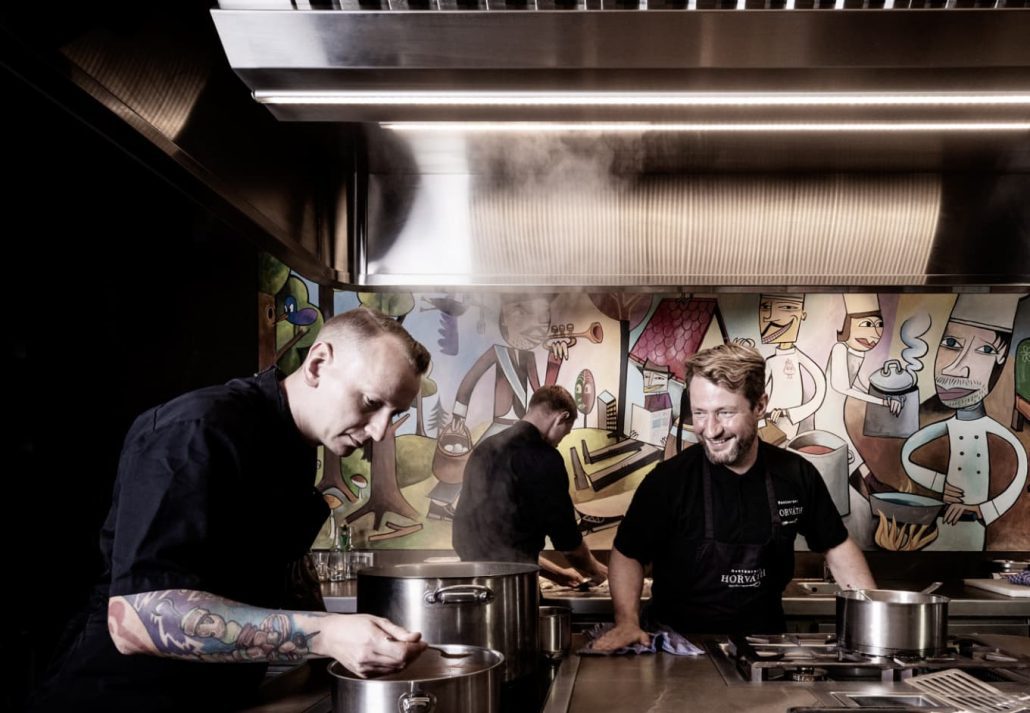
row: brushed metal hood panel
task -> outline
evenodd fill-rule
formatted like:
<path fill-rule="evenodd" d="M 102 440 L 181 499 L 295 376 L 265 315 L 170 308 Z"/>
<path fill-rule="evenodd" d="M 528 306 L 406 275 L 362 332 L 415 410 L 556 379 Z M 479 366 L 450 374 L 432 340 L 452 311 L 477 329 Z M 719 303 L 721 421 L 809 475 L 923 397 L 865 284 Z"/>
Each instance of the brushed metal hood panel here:
<path fill-rule="evenodd" d="M 1030 12 L 1010 10 L 917 11 L 565 11 L 415 12 L 215 10 L 211 13 L 231 66 L 261 102 L 293 97 L 298 103 L 268 105 L 273 114 L 285 121 L 478 120 L 521 119 L 624 120 L 644 117 L 638 109 L 629 115 L 612 110 L 521 106 L 499 112 L 470 105 L 456 108 L 336 105 L 326 100 L 337 91 L 444 91 L 757 92 L 820 91 L 825 92 L 1028 91 Z M 668 120 L 677 114 L 657 115 L 653 108 L 650 119 Z"/>
<path fill-rule="evenodd" d="M 718 120 L 719 116 L 693 108 L 629 107 L 539 107 L 532 103 L 499 109 L 470 106 L 387 105 L 375 100 L 341 106 L 331 99 L 338 92 L 631 92 L 656 93 L 688 92 L 755 93 L 784 92 L 1028 92 L 1030 61 L 1030 12 L 1022 10 L 759 11 L 679 10 L 603 11 L 430 11 L 250 10 L 212 10 L 212 18 L 231 65 L 257 99 L 282 121 L 516 121 L 520 120 L 635 121 Z M 948 116 L 938 113 L 899 112 L 904 117 Z M 854 110 L 848 117 L 873 116 Z"/>
<path fill-rule="evenodd" d="M 268 68 L 291 70 L 342 68 L 424 69 L 428 68 L 516 70 L 538 68 L 684 69 L 693 67 L 730 68 L 899 67 L 1025 67 L 1030 57 L 1025 41 L 1030 15 L 1022 10 L 967 10 L 934 13 L 921 10 L 740 12 L 706 11 L 367 12 L 327 11 L 212 10 L 212 16 L 231 65 L 238 70 Z"/>

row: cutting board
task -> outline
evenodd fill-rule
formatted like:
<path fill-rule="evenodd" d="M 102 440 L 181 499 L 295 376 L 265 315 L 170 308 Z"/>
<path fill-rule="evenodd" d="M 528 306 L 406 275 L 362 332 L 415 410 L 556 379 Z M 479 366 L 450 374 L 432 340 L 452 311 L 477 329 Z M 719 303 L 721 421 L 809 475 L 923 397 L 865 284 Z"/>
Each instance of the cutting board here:
<path fill-rule="evenodd" d="M 968 586 L 978 588 L 1012 597 L 1030 597 L 1030 586 L 1019 585 L 1009 582 L 1004 579 L 964 579 L 964 583 Z"/>

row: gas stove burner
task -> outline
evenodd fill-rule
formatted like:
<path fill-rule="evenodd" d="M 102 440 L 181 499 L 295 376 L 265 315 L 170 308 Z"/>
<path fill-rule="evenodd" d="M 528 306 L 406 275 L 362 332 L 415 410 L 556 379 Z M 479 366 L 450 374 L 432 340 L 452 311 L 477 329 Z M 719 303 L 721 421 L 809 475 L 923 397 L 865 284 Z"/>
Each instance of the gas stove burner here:
<path fill-rule="evenodd" d="M 796 682 L 810 682 L 825 681 L 827 678 L 827 670 L 822 668 L 810 667 L 802 667 L 790 672 L 790 679 Z"/>
<path fill-rule="evenodd" d="M 920 656 L 901 654 L 889 656 L 874 656 L 846 650 L 838 645 L 835 637 L 821 634 L 783 634 L 779 635 L 755 635 L 731 637 L 716 644 L 714 652 L 725 657 L 729 669 L 735 669 L 743 680 L 755 682 L 789 680 L 805 682 L 870 680 L 884 682 L 900 681 L 942 669 L 958 668 L 989 681 L 998 677 L 1021 682 L 1030 680 L 1030 657 L 1023 657 L 986 645 L 977 639 L 951 638 L 937 655 Z"/>

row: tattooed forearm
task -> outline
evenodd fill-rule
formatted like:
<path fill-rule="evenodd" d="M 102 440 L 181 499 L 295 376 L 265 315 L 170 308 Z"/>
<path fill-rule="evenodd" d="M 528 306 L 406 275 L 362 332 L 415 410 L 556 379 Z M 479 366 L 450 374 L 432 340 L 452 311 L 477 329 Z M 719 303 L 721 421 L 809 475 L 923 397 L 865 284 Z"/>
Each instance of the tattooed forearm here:
<path fill-rule="evenodd" d="M 111 598 L 108 611 L 109 629 L 118 648 L 125 653 L 145 653 L 204 661 L 295 661 L 309 654 L 309 642 L 319 631 L 304 631 L 297 620 L 300 613 L 259 608 L 235 602 L 209 593 L 190 590 L 164 590 Z M 303 612 L 305 619 L 317 617 L 318 613 Z"/>

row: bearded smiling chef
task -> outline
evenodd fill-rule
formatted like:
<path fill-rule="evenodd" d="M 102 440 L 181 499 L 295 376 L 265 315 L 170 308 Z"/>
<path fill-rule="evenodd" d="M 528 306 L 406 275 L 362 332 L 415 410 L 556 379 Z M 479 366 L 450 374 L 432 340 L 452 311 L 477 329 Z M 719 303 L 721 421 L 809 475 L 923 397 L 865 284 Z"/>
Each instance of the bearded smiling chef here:
<path fill-rule="evenodd" d="M 828 566 L 842 586 L 850 588 L 876 587 L 862 554 L 850 538 L 818 472 L 802 457 L 764 443 L 757 438 L 757 424 L 766 408 L 765 363 L 758 351 L 736 344 L 724 344 L 698 353 L 687 360 L 685 372 L 694 431 L 703 448 L 690 448 L 657 466 L 639 486 L 617 534 L 609 562 L 609 583 L 615 611 L 615 626 L 593 644 L 598 650 L 612 650 L 635 643 L 650 643 L 646 630 L 666 625 L 682 633 L 773 633 L 785 630 L 781 601 L 782 590 L 794 574 L 794 538 L 804 535 L 812 551 L 824 552 Z M 653 566 L 652 598 L 641 620 L 639 601 L 647 565 Z"/>

